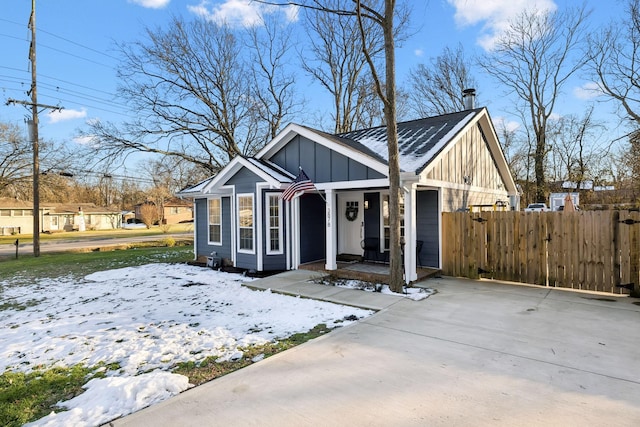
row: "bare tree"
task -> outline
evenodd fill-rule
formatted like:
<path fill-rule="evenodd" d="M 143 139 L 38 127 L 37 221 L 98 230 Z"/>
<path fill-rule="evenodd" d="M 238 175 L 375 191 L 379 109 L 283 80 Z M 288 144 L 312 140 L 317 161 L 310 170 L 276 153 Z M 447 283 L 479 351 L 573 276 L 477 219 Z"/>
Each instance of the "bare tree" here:
<path fill-rule="evenodd" d="M 596 145 L 598 131 L 603 131 L 603 125 L 597 122 L 593 116 L 594 109 L 592 105 L 582 116 L 570 115 L 559 118 L 553 125 L 549 137 L 552 146 L 551 156 L 555 164 L 555 169 L 552 173 L 556 180 L 574 182 L 579 190 L 584 181 L 592 178 L 601 158 L 607 155 L 607 149 Z"/>
<path fill-rule="evenodd" d="M 574 60 L 570 54 L 579 49 L 583 41 L 583 32 L 588 12 L 582 7 L 553 12 L 542 12 L 535 10 L 525 11 L 514 20 L 497 43 L 493 51 L 478 62 L 480 66 L 518 98 L 517 109 L 530 133 L 532 143 L 535 181 L 535 199 L 545 201 L 547 194 L 547 187 L 545 170 L 546 158 L 549 148 L 547 139 L 548 123 L 565 83 L 584 63 L 584 59 Z"/>
<path fill-rule="evenodd" d="M 0 195 L 7 197 L 15 197 L 22 194 L 21 186 L 31 185 L 32 167 L 32 156 L 31 145 L 23 136 L 24 132 L 16 125 L 7 123 L 0 123 Z"/>
<path fill-rule="evenodd" d="M 444 114 L 464 110 L 463 90 L 477 87 L 476 79 L 471 75 L 471 64 L 465 57 L 463 48 L 461 44 L 454 51 L 447 46 L 440 55 L 430 60 L 430 65 L 419 64 L 417 68 L 412 70 L 409 78 L 411 87 L 410 96 L 412 107 L 420 117 L 426 117 Z"/>
<path fill-rule="evenodd" d="M 626 19 L 618 20 L 590 38 L 588 47 L 583 54 L 588 58 L 587 65 L 589 76 L 595 80 L 598 86 L 597 91 L 617 103 L 621 110 L 620 114 L 623 119 L 632 119 L 636 125 L 640 124 L 640 66 L 638 59 L 640 55 L 640 0 L 629 0 L 627 6 L 627 14 L 623 14 Z"/>
<path fill-rule="evenodd" d="M 332 95 L 334 128 L 334 133 L 344 133 L 358 128 L 367 108 L 371 105 L 372 100 L 370 95 L 375 94 L 367 64 L 363 59 L 362 52 L 366 48 L 374 58 L 384 49 L 382 31 L 375 23 L 369 20 L 363 21 L 362 36 L 355 14 L 332 12 L 349 8 L 354 5 L 351 0 L 330 0 L 321 2 L 309 2 L 314 7 L 306 10 L 306 26 L 310 44 L 309 50 L 311 54 L 309 58 L 303 58 L 303 69 L 324 87 Z M 374 103 L 381 109 L 378 99 Z"/>
<path fill-rule="evenodd" d="M 263 26 L 255 26 L 248 30 L 249 35 L 248 45 L 251 51 L 251 63 L 255 65 L 251 68 L 252 82 L 252 95 L 259 121 L 259 127 L 265 127 L 258 132 L 264 139 L 255 141 L 262 145 L 274 138 L 280 130 L 284 120 L 298 112 L 303 103 L 298 99 L 294 89 L 295 83 L 295 74 L 286 71 L 286 63 L 293 38 L 291 27 L 283 28 L 276 19 L 263 18 Z M 258 147 L 254 147 L 250 151 L 257 151 Z"/>
<path fill-rule="evenodd" d="M 146 226 L 149 230 L 160 218 L 160 211 L 158 206 L 154 202 L 150 201 L 146 201 L 140 205 L 139 210 L 140 219 Z"/>
<path fill-rule="evenodd" d="M 33 200 L 33 188 L 32 184 L 33 172 L 33 164 L 32 143 L 26 140 L 24 129 L 15 124 L 0 122 L 0 197 L 10 197 L 25 200 Z M 39 145 L 40 153 L 40 193 L 42 201 L 55 202 L 63 202 L 69 196 L 69 180 L 67 171 L 74 158 L 65 144 L 57 144 L 51 141 L 41 141 Z"/>
<path fill-rule="evenodd" d="M 270 33 L 273 51 L 255 53 L 261 60 L 251 62 L 243 37 L 247 35 L 244 30 L 234 32 L 229 27 L 217 25 L 200 18 L 187 22 L 175 17 L 167 29 L 146 29 L 146 40 L 117 46 L 124 59 L 117 72 L 120 82 L 119 95 L 132 109 L 134 119 L 120 126 L 95 120 L 82 135 L 92 137 L 95 143 L 92 148 L 102 153 L 100 160 L 112 161 L 134 152 L 149 152 L 183 159 L 213 174 L 238 154 L 251 155 L 267 141 L 291 111 L 289 103 L 292 90 L 291 78 L 279 79 L 281 56 L 286 50 L 283 39 L 277 45 L 275 35 Z M 261 92 L 253 82 L 267 80 L 268 92 Z M 255 37 L 253 47 L 262 49 L 266 46 Z"/>

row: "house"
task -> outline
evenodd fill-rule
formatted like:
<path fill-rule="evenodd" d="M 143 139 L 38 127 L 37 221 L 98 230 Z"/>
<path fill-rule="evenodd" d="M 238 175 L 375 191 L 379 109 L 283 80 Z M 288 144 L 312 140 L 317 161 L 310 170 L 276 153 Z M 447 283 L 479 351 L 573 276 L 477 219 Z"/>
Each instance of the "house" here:
<path fill-rule="evenodd" d="M 11 198 L 0 198 L 0 235 L 27 234 L 32 234 L 33 230 L 33 203 Z M 43 213 L 46 208 L 40 205 L 41 218 Z"/>
<path fill-rule="evenodd" d="M 193 206 L 189 201 L 174 197 L 163 202 L 162 222 L 165 224 L 177 224 L 183 222 L 188 222 L 193 220 Z"/>
<path fill-rule="evenodd" d="M 98 206 L 92 203 L 52 203 L 44 212 L 42 219 L 41 226 L 42 230 L 46 232 L 67 231 L 106 230 L 119 229 L 122 225 L 122 218 L 121 211 L 114 209 Z"/>
<path fill-rule="evenodd" d="M 42 232 L 48 232 L 82 230 L 98 230 L 115 229 L 120 227 L 122 219 L 120 211 L 98 206 L 92 203 L 65 204 L 61 203 L 41 203 L 39 219 L 40 228 Z M 33 203 L 9 198 L 0 198 L 0 235 L 23 234 L 33 234 Z"/>
<path fill-rule="evenodd" d="M 386 133 L 384 126 L 334 135 L 291 123 L 253 157 L 236 157 L 215 176 L 180 192 L 179 196 L 193 198 L 195 214 L 195 256 L 202 257 L 214 253 L 236 267 L 261 271 L 295 269 L 301 264 L 324 260 L 326 270 L 336 270 L 340 256 L 353 255 L 384 262 L 389 248 L 388 208 L 389 190 Z M 440 116 L 398 123 L 400 176 L 403 219 L 401 227 L 404 242 L 405 280 L 409 282 L 417 279 L 417 265 L 440 268 L 442 256 L 441 212 L 465 209 L 472 205 L 509 204 L 513 210 L 519 208 L 518 194 L 486 108 L 477 108 Z M 280 196 L 296 177 L 302 169 L 315 185 L 316 190 L 285 202 Z"/>

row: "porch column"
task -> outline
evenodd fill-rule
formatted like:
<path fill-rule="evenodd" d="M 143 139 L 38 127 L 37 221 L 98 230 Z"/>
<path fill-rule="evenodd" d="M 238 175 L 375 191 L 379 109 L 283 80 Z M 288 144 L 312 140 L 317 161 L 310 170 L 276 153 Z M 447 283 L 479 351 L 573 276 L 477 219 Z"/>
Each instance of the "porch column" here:
<path fill-rule="evenodd" d="M 326 259 L 325 270 L 336 270 L 337 268 L 336 258 L 337 250 L 337 243 L 336 224 L 337 220 L 335 215 L 336 209 L 336 201 L 335 192 L 332 188 L 325 191 L 326 203 L 326 214 L 325 218 L 326 226 Z"/>
<path fill-rule="evenodd" d="M 416 184 L 409 184 L 403 187 L 404 191 L 405 208 L 404 215 L 405 244 L 404 248 L 405 276 L 405 282 L 408 283 L 417 279 L 416 258 L 416 243 L 417 239 L 416 218 Z"/>

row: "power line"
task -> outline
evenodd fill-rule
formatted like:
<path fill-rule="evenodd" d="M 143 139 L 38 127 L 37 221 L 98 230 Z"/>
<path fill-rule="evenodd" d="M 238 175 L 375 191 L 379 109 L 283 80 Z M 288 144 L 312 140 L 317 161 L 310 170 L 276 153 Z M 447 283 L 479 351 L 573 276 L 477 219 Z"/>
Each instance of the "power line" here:
<path fill-rule="evenodd" d="M 103 90 L 94 88 L 87 86 L 82 85 L 66 80 L 55 77 L 50 76 L 43 74 L 39 74 L 39 77 L 44 77 L 44 78 L 60 82 L 65 83 L 69 85 L 74 86 L 92 91 L 101 93 L 106 94 L 112 97 L 116 97 L 113 93 Z M 8 67 L 0 65 L 0 68 L 7 69 L 12 71 L 16 71 L 22 73 L 28 73 L 28 71 L 24 70 L 17 69 L 13 67 Z"/>
<path fill-rule="evenodd" d="M 46 30 L 40 29 L 38 30 L 40 33 L 44 33 L 69 43 L 90 51 L 115 60 L 119 59 L 104 52 L 77 42 L 58 35 L 53 33 Z M 17 23 L 13 21 L 2 18 L 0 18 L 0 22 L 1 21 L 13 24 L 22 27 L 23 24 Z M 28 42 L 27 38 L 23 40 Z M 10 37 L 17 38 L 17 37 L 10 36 Z"/>

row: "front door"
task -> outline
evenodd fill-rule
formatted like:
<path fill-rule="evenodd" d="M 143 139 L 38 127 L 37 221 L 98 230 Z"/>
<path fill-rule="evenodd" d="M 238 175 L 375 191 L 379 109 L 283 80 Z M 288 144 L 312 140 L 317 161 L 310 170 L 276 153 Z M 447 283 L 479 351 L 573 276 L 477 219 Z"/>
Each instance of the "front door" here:
<path fill-rule="evenodd" d="M 361 192 L 349 192 L 338 194 L 338 254 L 363 255 L 363 250 L 360 243 L 363 239 L 364 215 L 364 194 Z"/>

